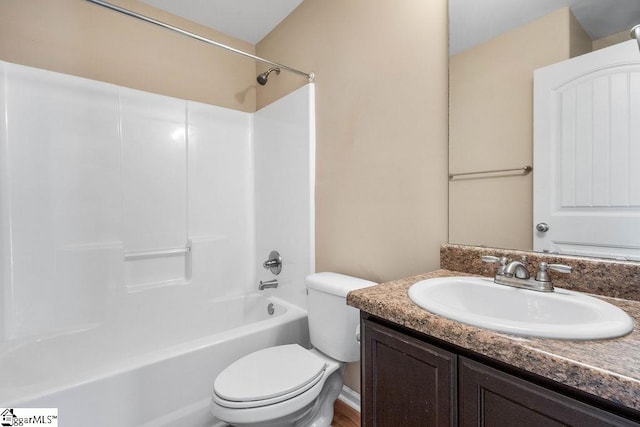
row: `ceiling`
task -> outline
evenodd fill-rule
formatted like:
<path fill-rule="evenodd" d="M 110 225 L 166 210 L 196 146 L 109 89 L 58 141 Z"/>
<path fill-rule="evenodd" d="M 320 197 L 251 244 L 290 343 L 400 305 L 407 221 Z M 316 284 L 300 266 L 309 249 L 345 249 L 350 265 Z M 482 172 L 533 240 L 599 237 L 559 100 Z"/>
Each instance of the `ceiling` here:
<path fill-rule="evenodd" d="M 255 45 L 261 40 L 300 4 L 304 0 L 164 0 L 142 0 L 143 2 L 161 9 L 178 16 L 185 18 Z"/>
<path fill-rule="evenodd" d="M 640 0 L 449 0 L 450 38 L 450 54 L 454 54 L 484 42 L 498 35 L 543 16 L 560 8 L 568 6 L 592 39 L 598 39 L 628 29 L 640 22 Z M 261 40 L 300 4 L 303 0 L 142 0 L 143 2 L 235 37 L 255 45 Z"/>

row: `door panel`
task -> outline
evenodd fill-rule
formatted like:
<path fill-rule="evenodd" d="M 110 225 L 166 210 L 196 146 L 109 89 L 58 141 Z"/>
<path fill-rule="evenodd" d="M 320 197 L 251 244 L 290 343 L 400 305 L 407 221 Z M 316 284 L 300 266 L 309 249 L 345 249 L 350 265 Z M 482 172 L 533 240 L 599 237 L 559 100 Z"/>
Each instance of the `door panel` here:
<path fill-rule="evenodd" d="M 629 259 L 640 260 L 640 161 L 640 54 L 636 43 L 631 41 L 536 70 L 534 78 L 534 250 L 597 256 L 611 256 Z M 544 223 L 550 225 L 547 232 L 536 231 L 535 224 Z"/>

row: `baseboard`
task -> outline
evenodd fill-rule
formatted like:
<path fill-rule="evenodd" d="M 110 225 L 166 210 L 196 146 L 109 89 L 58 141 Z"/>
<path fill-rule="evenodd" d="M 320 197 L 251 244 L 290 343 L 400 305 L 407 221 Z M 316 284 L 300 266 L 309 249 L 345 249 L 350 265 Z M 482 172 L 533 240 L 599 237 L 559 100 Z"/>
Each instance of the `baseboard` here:
<path fill-rule="evenodd" d="M 343 388 L 338 398 L 340 400 L 350 407 L 358 412 L 361 412 L 361 399 L 360 394 L 356 392 L 347 386 L 343 386 Z"/>

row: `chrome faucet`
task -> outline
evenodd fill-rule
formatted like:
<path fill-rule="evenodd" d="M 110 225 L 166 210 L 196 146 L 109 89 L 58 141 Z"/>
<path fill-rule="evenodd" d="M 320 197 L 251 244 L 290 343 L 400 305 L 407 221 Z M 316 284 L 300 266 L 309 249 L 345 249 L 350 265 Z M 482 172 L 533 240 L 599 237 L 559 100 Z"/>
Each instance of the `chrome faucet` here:
<path fill-rule="evenodd" d="M 522 261 L 514 261 L 508 262 L 507 257 L 483 256 L 481 261 L 492 263 L 500 262 L 500 266 L 497 271 L 494 280 L 495 283 L 519 288 L 544 292 L 553 292 L 554 290 L 548 271 L 551 270 L 562 273 L 571 273 L 573 269 L 569 266 L 560 264 L 549 264 L 545 262 L 540 262 L 538 266 L 538 272 L 533 280 L 525 264 L 527 257 L 523 257 Z"/>
<path fill-rule="evenodd" d="M 519 279 L 523 279 L 526 280 L 530 279 L 530 274 L 526 267 L 524 263 L 520 261 L 511 261 L 504 269 L 503 276 L 510 277 L 515 277 Z"/>
<path fill-rule="evenodd" d="M 276 279 L 271 279 L 273 280 L 264 281 L 260 281 L 260 283 L 258 287 L 258 290 L 262 291 L 262 290 L 270 288 L 277 288 L 278 286 L 278 280 Z"/>

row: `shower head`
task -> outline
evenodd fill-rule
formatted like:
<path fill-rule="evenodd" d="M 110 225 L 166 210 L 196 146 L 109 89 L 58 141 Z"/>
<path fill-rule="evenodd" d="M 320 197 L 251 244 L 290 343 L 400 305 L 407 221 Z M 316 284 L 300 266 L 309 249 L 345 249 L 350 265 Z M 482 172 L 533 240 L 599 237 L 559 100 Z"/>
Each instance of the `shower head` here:
<path fill-rule="evenodd" d="M 631 39 L 635 39 L 637 40 L 639 49 L 640 49 L 640 24 L 638 24 L 631 29 L 629 34 Z"/>
<path fill-rule="evenodd" d="M 256 79 L 259 84 L 264 86 L 267 83 L 269 74 L 273 71 L 278 75 L 280 74 L 280 68 L 274 67 L 272 68 L 271 68 L 267 71 L 259 74 Z"/>

